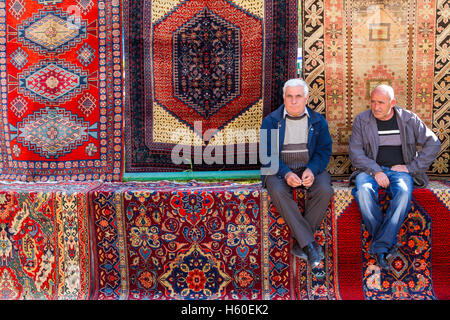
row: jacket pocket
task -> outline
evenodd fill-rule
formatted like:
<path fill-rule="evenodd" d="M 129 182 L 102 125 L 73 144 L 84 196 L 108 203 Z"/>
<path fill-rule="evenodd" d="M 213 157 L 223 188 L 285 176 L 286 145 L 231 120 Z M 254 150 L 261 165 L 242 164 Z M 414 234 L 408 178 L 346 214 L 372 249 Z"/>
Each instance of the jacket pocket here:
<path fill-rule="evenodd" d="M 413 130 L 408 126 L 406 126 L 405 131 L 405 153 L 406 159 L 404 159 L 405 163 L 410 163 L 412 159 L 416 157 L 417 153 L 416 139 L 415 138 Z"/>

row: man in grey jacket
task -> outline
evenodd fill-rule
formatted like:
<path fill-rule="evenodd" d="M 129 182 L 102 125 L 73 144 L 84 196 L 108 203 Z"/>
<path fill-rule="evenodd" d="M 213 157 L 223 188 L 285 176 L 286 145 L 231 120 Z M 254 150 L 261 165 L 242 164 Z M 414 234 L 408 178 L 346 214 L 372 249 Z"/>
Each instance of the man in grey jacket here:
<path fill-rule="evenodd" d="M 378 265 L 385 269 L 390 270 L 389 258 L 396 253 L 398 232 L 410 208 L 414 186 L 425 187 L 429 181 L 425 172 L 435 159 L 441 148 L 440 142 L 436 136 L 413 112 L 397 107 L 393 88 L 387 85 L 379 85 L 372 90 L 371 97 L 371 109 L 363 112 L 355 118 L 352 133 L 349 142 L 349 153 L 352 164 L 356 170 L 350 177 L 350 182 L 355 181 L 355 187 L 352 192 L 359 206 L 364 224 L 373 239 L 368 253 L 375 255 Z M 378 192 L 380 188 L 385 188 L 391 198 L 384 216 L 378 199 Z M 417 145 L 421 145 L 421 150 L 417 150 Z"/>

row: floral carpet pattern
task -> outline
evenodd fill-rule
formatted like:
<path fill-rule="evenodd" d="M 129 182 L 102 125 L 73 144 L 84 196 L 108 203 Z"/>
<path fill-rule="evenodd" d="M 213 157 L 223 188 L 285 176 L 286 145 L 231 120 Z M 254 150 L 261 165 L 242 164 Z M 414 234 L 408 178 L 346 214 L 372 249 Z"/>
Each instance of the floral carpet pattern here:
<path fill-rule="evenodd" d="M 209 299 L 256 300 L 441 299 L 449 299 L 449 244 L 450 195 L 448 183 L 432 182 L 428 189 L 415 189 L 413 205 L 399 234 L 399 250 L 391 260 L 392 272 L 382 271 L 367 251 L 371 239 L 361 222 L 360 213 L 348 187 L 342 183 L 334 183 L 335 194 L 321 226 L 314 236 L 325 252 L 323 262 L 313 269 L 308 263 L 293 256 L 290 252 L 293 241 L 286 223 L 271 204 L 269 195 L 260 183 L 242 184 L 229 182 L 215 183 L 190 182 L 180 183 L 164 181 L 149 183 L 134 182 L 121 183 L 97 182 L 0 183 L 0 299 L 133 300 L 204 300 Z M 307 193 L 301 191 L 294 194 L 303 213 Z M 384 192 L 379 196 L 385 205 L 389 202 Z"/>
<path fill-rule="evenodd" d="M 450 263 L 446 257 L 448 253 L 445 243 L 449 243 L 449 238 L 446 231 L 450 218 L 450 193 L 448 183 L 432 182 L 427 189 L 414 189 L 412 207 L 405 220 L 399 232 L 398 241 L 398 250 L 389 262 L 391 266 L 391 271 L 382 270 L 376 263 L 374 257 L 367 253 L 371 238 L 361 221 L 361 215 L 355 200 L 351 194 L 351 189 L 344 187 L 338 187 L 334 197 L 339 196 L 339 201 L 335 203 L 335 222 L 337 234 L 335 238 L 338 261 L 338 277 L 336 281 L 340 299 L 357 299 L 390 300 L 399 299 L 412 300 L 435 299 L 449 299 L 448 289 L 449 279 L 447 271 Z M 383 208 L 387 208 L 389 197 L 385 192 L 380 192 L 379 198 Z"/>
<path fill-rule="evenodd" d="M 29 185 L 21 183 L 0 184 L 0 293 L 0 299 L 5 300 L 49 300 L 53 299 L 76 300 L 82 300 L 90 298 L 90 256 L 91 258 L 88 213 L 86 197 L 88 189 L 98 186 L 98 182 L 66 183 L 43 184 L 35 183 Z"/>
<path fill-rule="evenodd" d="M 289 236 L 286 230 L 268 210 L 266 195 L 262 197 L 260 185 L 240 185 L 231 183 L 207 184 L 192 182 L 185 184 L 160 182 L 156 183 L 138 183 L 106 184 L 89 193 L 94 234 L 96 282 L 94 299 L 287 299 L 291 297 L 289 271 Z"/>

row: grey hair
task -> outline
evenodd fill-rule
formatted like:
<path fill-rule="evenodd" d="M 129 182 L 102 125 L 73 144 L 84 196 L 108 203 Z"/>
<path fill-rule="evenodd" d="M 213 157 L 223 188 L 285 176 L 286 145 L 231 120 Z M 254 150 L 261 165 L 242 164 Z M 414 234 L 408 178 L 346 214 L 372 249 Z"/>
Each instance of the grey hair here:
<path fill-rule="evenodd" d="M 371 95 L 374 91 L 378 90 L 383 92 L 389 96 L 390 102 L 395 99 L 394 90 L 391 86 L 385 84 L 381 84 L 376 86 L 372 89 Z"/>
<path fill-rule="evenodd" d="M 283 94 L 284 96 L 287 87 L 292 87 L 301 86 L 303 87 L 305 96 L 308 95 L 309 91 L 309 89 L 308 85 L 304 80 L 295 78 L 297 79 L 291 79 L 285 82 L 283 89 Z"/>

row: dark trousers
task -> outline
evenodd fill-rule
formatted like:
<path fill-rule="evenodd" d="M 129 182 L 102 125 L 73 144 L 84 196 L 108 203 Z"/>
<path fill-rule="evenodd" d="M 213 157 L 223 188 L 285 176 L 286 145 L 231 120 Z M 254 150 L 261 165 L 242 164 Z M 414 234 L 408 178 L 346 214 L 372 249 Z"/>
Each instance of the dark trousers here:
<path fill-rule="evenodd" d="M 266 186 L 272 202 L 289 227 L 291 234 L 302 248 L 314 241 L 314 233 L 319 227 L 324 217 L 334 190 L 331 185 L 331 178 L 329 173 L 325 171 L 315 176 L 313 184 L 307 192 L 307 199 L 304 216 L 301 213 L 296 202 L 293 198 L 293 188 L 286 183 L 285 179 L 275 175 L 266 176 Z"/>

